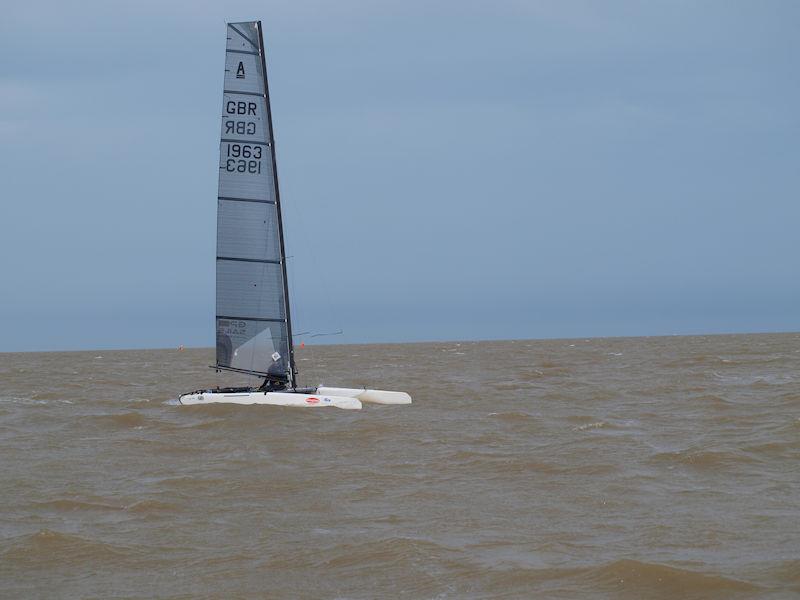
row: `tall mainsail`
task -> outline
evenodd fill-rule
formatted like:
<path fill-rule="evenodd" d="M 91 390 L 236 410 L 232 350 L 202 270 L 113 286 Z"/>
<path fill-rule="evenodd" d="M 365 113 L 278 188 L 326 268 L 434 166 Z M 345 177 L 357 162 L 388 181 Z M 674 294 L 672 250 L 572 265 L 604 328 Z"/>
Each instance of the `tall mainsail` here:
<path fill-rule="evenodd" d="M 295 385 L 295 377 L 284 245 L 262 29 L 259 22 L 228 23 L 224 83 L 218 193 L 216 330 L 217 342 L 216 363 L 219 368 L 246 372 Z"/>

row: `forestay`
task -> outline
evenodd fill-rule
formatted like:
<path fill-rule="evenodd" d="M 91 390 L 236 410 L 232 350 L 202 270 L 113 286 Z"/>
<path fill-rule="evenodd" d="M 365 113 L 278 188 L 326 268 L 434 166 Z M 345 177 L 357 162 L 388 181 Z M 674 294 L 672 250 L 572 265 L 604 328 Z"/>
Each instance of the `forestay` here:
<path fill-rule="evenodd" d="M 294 384 L 294 365 L 280 205 L 261 22 L 228 23 L 222 115 L 218 199 L 216 325 L 217 348 L 216 361 L 218 367 L 243 371 Z"/>

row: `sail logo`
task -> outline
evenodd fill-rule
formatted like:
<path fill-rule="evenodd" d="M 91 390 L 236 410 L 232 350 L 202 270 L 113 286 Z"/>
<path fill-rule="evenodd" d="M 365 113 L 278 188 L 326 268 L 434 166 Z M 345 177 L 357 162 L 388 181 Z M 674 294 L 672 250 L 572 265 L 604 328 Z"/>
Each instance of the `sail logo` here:
<path fill-rule="evenodd" d="M 245 79 L 245 69 L 242 61 L 240 61 L 237 69 L 236 76 L 237 79 Z"/>

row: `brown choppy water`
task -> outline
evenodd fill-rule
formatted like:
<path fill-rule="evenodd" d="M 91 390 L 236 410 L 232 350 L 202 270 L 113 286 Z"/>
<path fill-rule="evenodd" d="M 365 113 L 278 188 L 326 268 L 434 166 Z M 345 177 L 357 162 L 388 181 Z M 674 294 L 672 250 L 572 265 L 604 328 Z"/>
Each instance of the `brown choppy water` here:
<path fill-rule="evenodd" d="M 184 391 L 231 381 L 210 371 L 211 350 L 107 351 L 0 355 L 0 597 L 17 598 L 607 598 L 800 598 L 800 334 L 307 347 L 299 352 L 302 382 L 381 387 L 411 391 L 415 404 L 398 407 L 365 406 L 362 412 L 231 406 L 181 407 L 165 403 Z"/>

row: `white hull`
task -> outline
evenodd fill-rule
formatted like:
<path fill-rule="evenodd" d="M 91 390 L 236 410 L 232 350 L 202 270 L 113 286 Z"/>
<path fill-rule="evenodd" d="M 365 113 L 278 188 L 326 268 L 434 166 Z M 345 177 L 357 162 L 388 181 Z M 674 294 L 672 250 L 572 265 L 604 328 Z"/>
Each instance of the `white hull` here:
<path fill-rule="evenodd" d="M 356 398 L 362 402 L 397 405 L 410 404 L 413 403 L 410 395 L 404 392 L 379 390 L 373 390 L 362 388 L 338 388 L 321 386 L 317 389 L 317 393 L 343 397 L 347 397 Z"/>
<path fill-rule="evenodd" d="M 180 396 L 179 403 L 186 405 L 197 405 L 217 403 L 254 404 L 310 408 L 331 406 L 343 409 L 362 409 L 362 402 L 381 404 L 411 404 L 411 397 L 404 392 L 377 390 L 372 390 L 361 388 L 336 388 L 323 386 L 318 388 L 314 394 L 283 392 L 241 391 L 234 392 L 222 390 L 187 394 Z"/>
<path fill-rule="evenodd" d="M 249 405 L 254 404 L 310 408 L 331 406 L 343 409 L 362 409 L 361 401 L 353 397 L 339 397 L 331 395 L 317 394 L 308 394 L 284 392 L 271 392 L 250 391 L 246 392 L 206 392 L 181 395 L 178 402 L 185 405 L 199 405 L 217 403 L 228 403 Z"/>

